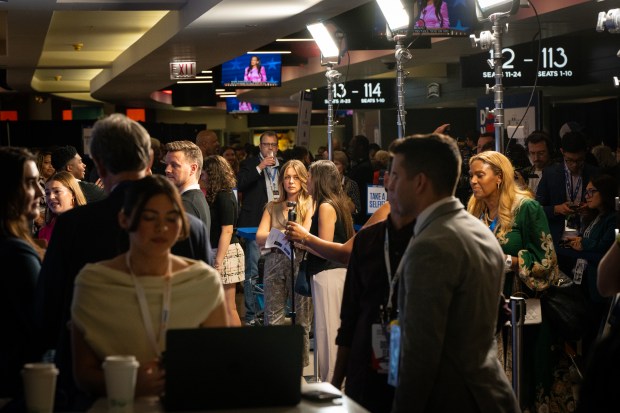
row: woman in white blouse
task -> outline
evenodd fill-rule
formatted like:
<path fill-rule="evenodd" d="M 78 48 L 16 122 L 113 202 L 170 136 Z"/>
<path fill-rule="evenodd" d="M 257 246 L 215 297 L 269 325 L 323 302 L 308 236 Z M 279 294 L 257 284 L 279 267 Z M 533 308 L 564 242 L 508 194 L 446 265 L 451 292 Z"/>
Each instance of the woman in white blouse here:
<path fill-rule="evenodd" d="M 105 395 L 105 381 L 101 364 L 108 355 L 133 354 L 140 363 L 136 386 L 136 396 L 160 395 L 164 389 L 164 372 L 159 364 L 160 356 L 165 349 L 165 333 L 168 328 L 196 328 L 228 325 L 223 290 L 219 274 L 203 262 L 172 255 L 171 248 L 179 238 L 187 237 L 189 226 L 176 188 L 164 176 L 152 175 L 135 182 L 127 191 L 123 208 L 119 214 L 119 223 L 129 234 L 130 250 L 112 259 L 86 265 L 76 278 L 72 314 L 72 330 L 74 371 L 77 384 L 84 391 L 97 395 Z"/>

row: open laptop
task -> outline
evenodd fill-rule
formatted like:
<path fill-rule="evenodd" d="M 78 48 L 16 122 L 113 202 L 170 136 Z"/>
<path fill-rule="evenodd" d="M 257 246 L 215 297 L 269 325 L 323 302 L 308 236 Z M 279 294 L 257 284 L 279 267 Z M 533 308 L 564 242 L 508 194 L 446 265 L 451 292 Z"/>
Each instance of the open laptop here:
<path fill-rule="evenodd" d="M 256 407 L 289 406 L 299 404 L 302 372 L 303 327 L 296 326 L 243 327 L 221 328 L 172 329 L 167 332 L 167 340 L 164 364 L 166 371 L 165 395 L 162 400 L 166 411 L 235 409 Z"/>

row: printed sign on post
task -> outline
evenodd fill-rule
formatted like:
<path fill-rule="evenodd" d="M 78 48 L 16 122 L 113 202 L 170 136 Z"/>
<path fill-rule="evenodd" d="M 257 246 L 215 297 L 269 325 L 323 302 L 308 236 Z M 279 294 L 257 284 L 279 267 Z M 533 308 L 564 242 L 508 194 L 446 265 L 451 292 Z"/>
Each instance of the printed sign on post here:
<path fill-rule="evenodd" d="M 367 185 L 367 214 L 370 215 L 374 213 L 378 209 L 387 201 L 387 193 L 384 187 L 379 185 Z"/>

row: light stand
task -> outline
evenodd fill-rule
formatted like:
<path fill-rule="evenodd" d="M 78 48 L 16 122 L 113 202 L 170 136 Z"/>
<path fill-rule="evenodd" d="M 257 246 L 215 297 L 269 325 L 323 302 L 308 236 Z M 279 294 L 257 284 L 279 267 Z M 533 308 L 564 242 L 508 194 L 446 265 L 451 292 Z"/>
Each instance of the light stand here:
<path fill-rule="evenodd" d="M 502 49 L 502 35 L 507 29 L 507 24 L 503 24 L 502 20 L 510 16 L 508 13 L 496 13 L 489 16 L 489 20 L 493 23 L 492 29 L 493 33 L 486 31 L 480 32 L 480 38 L 476 38 L 474 34 L 470 36 L 472 47 L 479 47 L 483 50 L 488 50 L 493 45 L 493 59 L 488 62 L 494 70 L 495 86 L 486 85 L 486 93 L 494 92 L 494 105 L 495 150 L 504 154 L 504 132 L 505 128 L 504 119 L 504 89 L 502 80 L 503 76 L 502 69 L 503 62 Z"/>
<path fill-rule="evenodd" d="M 329 160 L 333 160 L 333 132 L 334 126 L 333 103 L 334 85 L 339 82 L 341 75 L 337 70 L 333 69 L 334 65 L 338 65 L 340 62 L 342 42 L 344 38 L 344 34 L 332 24 L 329 24 L 332 34 L 323 22 L 307 25 L 307 28 L 321 51 L 321 66 L 326 66 L 327 70 L 326 74 L 328 91 L 328 124 L 327 128 L 328 142 L 328 154 Z"/>
<path fill-rule="evenodd" d="M 376 0 L 386 21 L 386 36 L 388 40 L 394 40 L 396 44 L 395 54 L 396 64 L 397 92 L 397 120 L 398 138 L 401 139 L 405 137 L 406 115 L 404 93 L 404 79 L 408 73 L 404 72 L 403 63 L 413 58 L 408 49 L 404 46 L 403 42 L 407 36 L 408 31 L 411 24 L 410 19 L 409 7 L 405 7 L 402 0 Z"/>
<path fill-rule="evenodd" d="M 397 63 L 396 65 L 397 87 L 397 120 L 398 138 L 400 139 L 405 137 L 406 116 L 404 92 L 404 80 L 407 74 L 404 70 L 402 62 L 410 60 L 412 56 L 408 49 L 404 46 L 403 41 L 405 36 L 401 35 L 397 35 L 393 37 L 396 42 L 395 58 Z"/>
<path fill-rule="evenodd" d="M 294 243 L 291 239 L 290 243 L 291 259 L 291 310 L 289 315 L 293 326 L 296 324 L 296 318 L 295 295 L 295 256 Z M 287 201 L 286 205 L 289 209 L 288 214 L 288 221 L 296 222 L 297 220 L 296 207 L 297 203 L 292 201 Z"/>
<path fill-rule="evenodd" d="M 326 73 L 328 92 L 328 123 L 327 127 L 328 147 L 328 159 L 331 160 L 333 159 L 333 138 L 334 124 L 333 101 L 334 86 L 337 84 L 341 76 L 341 73 L 334 69 L 332 64 L 328 64 Z"/>

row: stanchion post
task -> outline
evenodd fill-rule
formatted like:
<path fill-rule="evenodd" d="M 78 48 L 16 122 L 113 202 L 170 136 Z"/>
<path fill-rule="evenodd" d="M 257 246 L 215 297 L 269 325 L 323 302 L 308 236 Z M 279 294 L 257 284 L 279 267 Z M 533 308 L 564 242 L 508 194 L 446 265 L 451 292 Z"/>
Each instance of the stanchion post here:
<path fill-rule="evenodd" d="M 512 336 L 512 383 L 514 392 L 520 404 L 521 404 L 521 373 L 523 361 L 522 357 L 523 337 L 523 328 L 525 317 L 526 308 L 525 299 L 521 297 L 510 296 Z"/>

